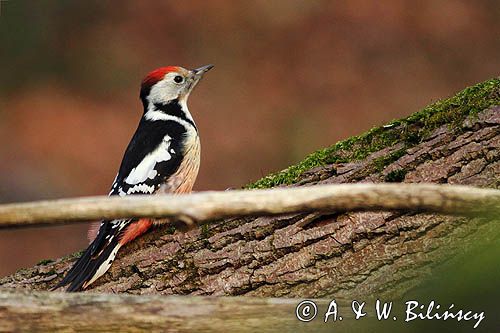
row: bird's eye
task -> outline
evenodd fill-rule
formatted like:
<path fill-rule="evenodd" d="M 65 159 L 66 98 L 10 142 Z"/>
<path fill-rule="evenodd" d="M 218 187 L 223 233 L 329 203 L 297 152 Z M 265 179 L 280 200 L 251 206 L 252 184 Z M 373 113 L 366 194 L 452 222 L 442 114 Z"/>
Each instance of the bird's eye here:
<path fill-rule="evenodd" d="M 181 76 L 178 75 L 174 77 L 174 82 L 178 83 L 182 83 L 184 80 L 185 79 Z"/>

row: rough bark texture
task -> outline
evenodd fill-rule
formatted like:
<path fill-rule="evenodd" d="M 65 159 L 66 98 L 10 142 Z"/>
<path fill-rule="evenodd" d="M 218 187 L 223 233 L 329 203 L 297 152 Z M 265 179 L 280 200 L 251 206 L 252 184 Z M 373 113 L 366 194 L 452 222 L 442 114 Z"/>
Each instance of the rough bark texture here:
<path fill-rule="evenodd" d="M 332 296 L 350 299 L 375 294 L 380 297 L 399 297 L 422 281 L 436 266 L 477 243 L 486 244 L 498 239 L 500 231 L 494 217 L 468 219 L 433 215 L 384 212 L 363 212 L 335 214 L 294 214 L 285 216 L 232 219 L 211 223 L 185 233 L 162 228 L 148 234 L 122 250 L 109 272 L 94 285 L 90 292 L 123 292 L 135 294 L 230 295 L 289 297 L 323 297 Z M 319 184 L 393 181 L 462 184 L 498 188 L 500 169 L 500 108 L 494 107 L 465 118 L 460 124 L 439 126 L 410 148 L 402 141 L 370 154 L 366 158 L 348 163 L 336 163 L 315 168 L 304 173 L 297 179 L 297 184 Z M 1 280 L 0 285 L 5 288 L 22 288 L 32 290 L 44 290 L 54 285 L 75 260 L 73 256 L 38 265 Z M 381 166 L 381 157 L 386 164 Z"/>

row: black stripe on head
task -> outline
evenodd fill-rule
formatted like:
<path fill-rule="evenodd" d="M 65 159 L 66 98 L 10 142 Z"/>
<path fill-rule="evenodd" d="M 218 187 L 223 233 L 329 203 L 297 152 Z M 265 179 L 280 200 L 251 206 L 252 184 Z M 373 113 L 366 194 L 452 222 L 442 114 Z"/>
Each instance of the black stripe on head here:
<path fill-rule="evenodd" d="M 147 104 L 148 104 L 147 100 L 147 96 L 149 95 L 151 88 L 151 86 L 142 86 L 140 92 L 140 98 L 144 106 L 144 108 L 147 108 Z"/>
<path fill-rule="evenodd" d="M 187 117 L 178 100 L 179 99 L 175 99 L 168 103 L 155 103 L 154 105 L 155 109 L 165 113 L 166 114 L 177 117 L 189 123 L 194 127 L 196 128 L 196 126 L 192 120 Z"/>

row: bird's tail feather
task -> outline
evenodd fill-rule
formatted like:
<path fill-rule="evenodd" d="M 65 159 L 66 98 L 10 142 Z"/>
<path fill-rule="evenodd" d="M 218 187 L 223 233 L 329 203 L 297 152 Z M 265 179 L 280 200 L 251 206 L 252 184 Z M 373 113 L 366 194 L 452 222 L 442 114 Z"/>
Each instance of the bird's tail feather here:
<path fill-rule="evenodd" d="M 69 285 L 66 290 L 70 292 L 77 291 L 84 289 L 107 271 L 111 265 L 119 249 L 122 245 L 119 241 L 121 228 L 109 228 L 108 222 L 104 222 L 98 235 L 72 267 L 66 275 L 52 290 L 54 290 L 63 286 Z"/>

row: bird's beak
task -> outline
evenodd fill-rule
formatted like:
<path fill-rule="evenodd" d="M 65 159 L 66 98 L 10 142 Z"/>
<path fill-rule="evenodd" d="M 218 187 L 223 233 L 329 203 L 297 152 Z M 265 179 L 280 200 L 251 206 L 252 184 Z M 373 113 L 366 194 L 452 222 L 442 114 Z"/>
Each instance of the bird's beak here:
<path fill-rule="evenodd" d="M 205 73 L 210 70 L 210 69 L 214 67 L 214 65 L 210 64 L 192 70 L 194 71 L 195 76 L 201 78 L 204 74 Z"/>
<path fill-rule="evenodd" d="M 192 70 L 191 73 L 191 82 L 187 89 L 187 92 L 186 97 L 187 97 L 201 79 L 205 73 L 215 66 L 210 64 Z"/>

